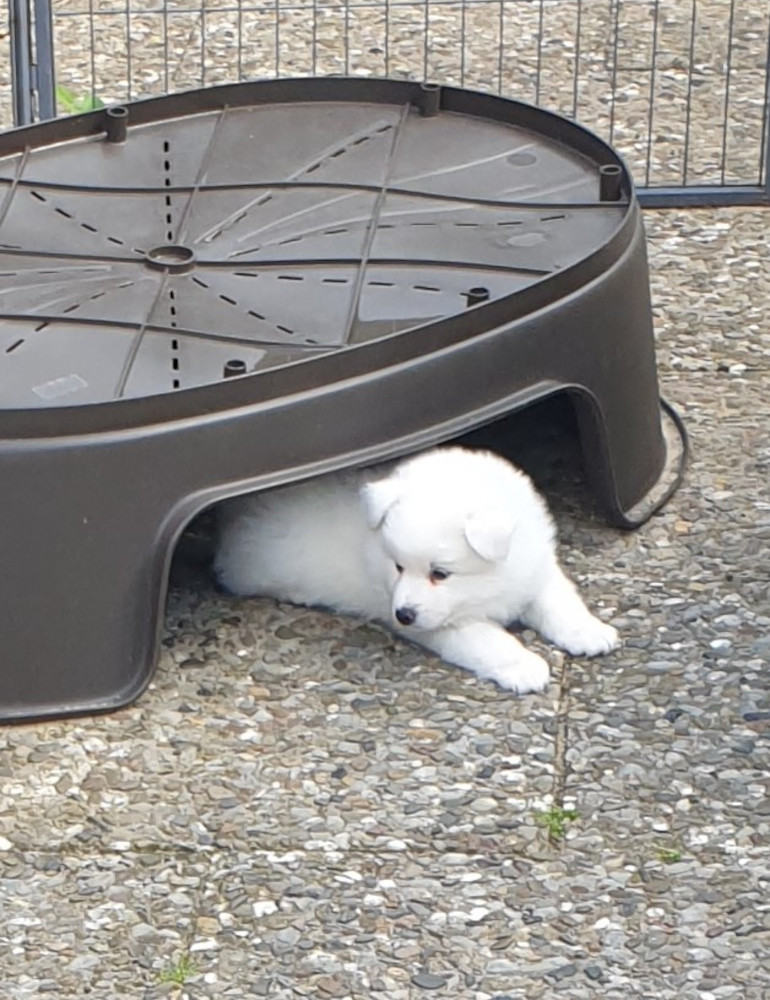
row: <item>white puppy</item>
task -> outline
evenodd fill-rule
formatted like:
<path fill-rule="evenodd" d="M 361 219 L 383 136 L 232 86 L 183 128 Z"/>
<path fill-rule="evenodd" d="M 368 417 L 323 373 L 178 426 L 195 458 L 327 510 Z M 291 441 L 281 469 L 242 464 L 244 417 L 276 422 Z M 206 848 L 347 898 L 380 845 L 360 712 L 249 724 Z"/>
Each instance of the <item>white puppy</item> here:
<path fill-rule="evenodd" d="M 232 593 L 266 595 L 303 605 L 318 605 L 386 622 L 398 633 L 436 652 L 444 659 L 519 693 L 544 690 L 550 676 L 543 658 L 527 650 L 504 627 L 516 620 L 531 627 L 573 655 L 603 655 L 617 644 L 617 631 L 590 614 L 557 562 L 554 524 L 528 477 L 495 454 L 452 447 L 423 453 L 388 469 L 337 474 L 232 500 L 222 505 L 215 570 L 223 586 Z"/>

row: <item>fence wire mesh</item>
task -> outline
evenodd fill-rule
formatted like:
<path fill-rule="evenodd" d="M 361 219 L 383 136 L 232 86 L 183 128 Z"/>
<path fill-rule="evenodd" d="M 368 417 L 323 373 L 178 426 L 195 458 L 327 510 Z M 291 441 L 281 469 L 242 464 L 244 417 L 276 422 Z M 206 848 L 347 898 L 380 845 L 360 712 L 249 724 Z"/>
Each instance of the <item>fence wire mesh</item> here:
<path fill-rule="evenodd" d="M 766 0 L 427 0 L 277 0 L 261 3 L 221 0 L 52 0 L 54 55 L 60 112 L 97 100 L 108 103 L 218 83 L 266 77 L 337 74 L 425 79 L 513 96 L 573 117 L 610 141 L 627 158 L 638 184 L 645 187 L 762 185 L 766 167 L 770 6 Z"/>

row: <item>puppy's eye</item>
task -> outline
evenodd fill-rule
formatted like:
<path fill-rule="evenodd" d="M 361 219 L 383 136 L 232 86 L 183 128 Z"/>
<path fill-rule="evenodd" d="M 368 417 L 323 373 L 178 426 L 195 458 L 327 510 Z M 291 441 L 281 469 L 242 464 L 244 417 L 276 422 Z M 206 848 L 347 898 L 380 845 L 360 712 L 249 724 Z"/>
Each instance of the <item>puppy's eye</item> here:
<path fill-rule="evenodd" d="M 403 566 L 397 563 L 396 562 L 395 567 L 397 573 L 401 574 L 403 571 Z"/>
<path fill-rule="evenodd" d="M 430 572 L 429 577 L 430 581 L 434 583 L 444 581 L 452 575 L 449 571 L 439 568 L 435 568 Z"/>

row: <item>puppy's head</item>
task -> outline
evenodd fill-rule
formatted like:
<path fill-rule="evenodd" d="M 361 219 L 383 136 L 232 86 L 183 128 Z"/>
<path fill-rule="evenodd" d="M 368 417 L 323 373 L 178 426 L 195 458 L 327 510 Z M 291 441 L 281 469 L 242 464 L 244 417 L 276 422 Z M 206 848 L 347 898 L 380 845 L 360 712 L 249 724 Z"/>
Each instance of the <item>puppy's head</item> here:
<path fill-rule="evenodd" d="M 485 616 L 499 588 L 499 570 L 509 554 L 514 527 L 513 515 L 501 502 L 484 494 L 462 479 L 450 483 L 432 480 L 418 481 L 398 469 L 388 477 L 364 486 L 362 495 L 370 527 L 376 532 L 390 588 L 393 619 L 404 628 L 427 631 Z"/>

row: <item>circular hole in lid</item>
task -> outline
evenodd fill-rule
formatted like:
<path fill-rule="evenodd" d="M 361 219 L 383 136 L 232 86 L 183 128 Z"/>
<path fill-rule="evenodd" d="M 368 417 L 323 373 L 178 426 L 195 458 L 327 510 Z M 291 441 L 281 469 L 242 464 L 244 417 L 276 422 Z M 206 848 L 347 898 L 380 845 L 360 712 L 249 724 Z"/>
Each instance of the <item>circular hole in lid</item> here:
<path fill-rule="evenodd" d="M 193 250 L 188 247 L 180 245 L 169 244 L 153 248 L 146 253 L 146 262 L 149 267 L 172 272 L 186 271 L 194 265 L 195 257 Z"/>

